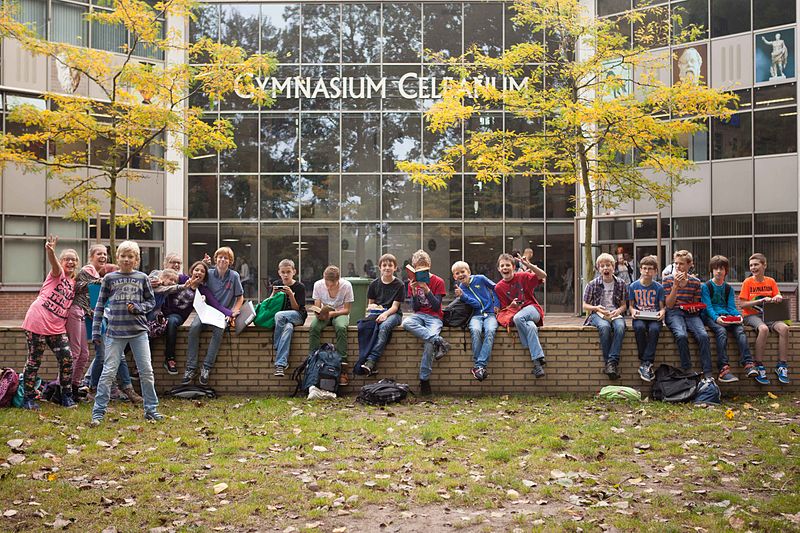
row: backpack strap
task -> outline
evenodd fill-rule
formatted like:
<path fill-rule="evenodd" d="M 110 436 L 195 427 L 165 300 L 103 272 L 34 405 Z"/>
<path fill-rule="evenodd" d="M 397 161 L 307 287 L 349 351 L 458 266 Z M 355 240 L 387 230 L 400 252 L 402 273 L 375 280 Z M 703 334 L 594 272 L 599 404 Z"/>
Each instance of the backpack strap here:
<path fill-rule="evenodd" d="M 291 397 L 296 397 L 300 391 L 302 384 L 304 371 L 308 365 L 309 360 L 312 355 L 308 355 L 304 360 L 302 364 L 294 369 L 290 378 L 296 381 L 296 387 Z"/>

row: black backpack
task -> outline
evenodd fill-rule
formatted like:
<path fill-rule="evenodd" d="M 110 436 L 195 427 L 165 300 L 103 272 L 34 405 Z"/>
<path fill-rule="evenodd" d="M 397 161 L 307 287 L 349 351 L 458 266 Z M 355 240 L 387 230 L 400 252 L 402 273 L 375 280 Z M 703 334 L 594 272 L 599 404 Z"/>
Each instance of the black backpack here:
<path fill-rule="evenodd" d="M 397 383 L 393 380 L 389 379 L 383 379 L 375 383 L 363 385 L 356 400 L 362 403 L 372 405 L 385 405 L 402 401 L 406 398 L 409 393 L 413 394 L 408 385 Z"/>
<path fill-rule="evenodd" d="M 184 399 L 209 399 L 216 398 L 217 394 L 213 388 L 200 385 L 188 384 L 174 387 L 165 393 L 167 396 Z"/>
<path fill-rule="evenodd" d="M 463 330 L 467 328 L 474 311 L 473 307 L 460 299 L 462 298 L 457 298 L 448 304 L 443 311 L 443 325 L 447 327 L 455 327 L 460 328 Z"/>
<path fill-rule="evenodd" d="M 339 381 L 341 374 L 341 357 L 332 344 L 325 343 L 307 357 L 305 361 L 293 371 L 292 378 L 297 384 L 293 396 L 297 396 L 299 392 L 306 394 L 312 385 L 329 392 L 337 393 Z"/>
<path fill-rule="evenodd" d="M 697 373 L 684 371 L 666 364 L 661 364 L 657 369 L 655 373 L 655 378 L 651 393 L 654 400 L 669 402 L 689 402 L 696 396 L 701 376 Z"/>

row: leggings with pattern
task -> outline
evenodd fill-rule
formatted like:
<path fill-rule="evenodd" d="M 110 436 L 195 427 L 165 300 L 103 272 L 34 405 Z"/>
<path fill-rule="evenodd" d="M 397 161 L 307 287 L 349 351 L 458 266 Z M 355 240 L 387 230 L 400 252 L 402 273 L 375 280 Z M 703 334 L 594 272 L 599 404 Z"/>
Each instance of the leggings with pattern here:
<path fill-rule="evenodd" d="M 59 365 L 59 378 L 62 390 L 71 390 L 72 364 L 72 357 L 68 338 L 66 333 L 51 335 L 37 334 L 26 330 L 26 335 L 28 350 L 28 359 L 24 372 L 24 391 L 26 395 L 34 395 L 34 386 L 46 344 L 54 352 Z"/>

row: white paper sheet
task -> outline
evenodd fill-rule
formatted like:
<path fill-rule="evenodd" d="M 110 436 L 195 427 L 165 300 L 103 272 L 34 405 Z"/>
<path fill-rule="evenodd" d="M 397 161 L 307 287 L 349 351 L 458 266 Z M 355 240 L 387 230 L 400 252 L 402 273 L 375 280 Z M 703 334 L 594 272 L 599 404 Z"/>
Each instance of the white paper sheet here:
<path fill-rule="evenodd" d="M 224 329 L 226 326 L 226 317 L 223 313 L 207 304 L 201 294 L 199 290 L 196 290 L 193 305 L 196 312 L 202 323 L 215 326 Z"/>

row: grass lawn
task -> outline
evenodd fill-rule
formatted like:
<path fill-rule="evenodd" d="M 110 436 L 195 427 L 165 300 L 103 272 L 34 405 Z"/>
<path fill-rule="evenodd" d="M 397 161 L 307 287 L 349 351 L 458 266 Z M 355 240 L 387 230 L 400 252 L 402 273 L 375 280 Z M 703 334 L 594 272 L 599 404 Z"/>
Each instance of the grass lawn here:
<path fill-rule="evenodd" d="M 782 531 L 800 530 L 800 399 L 764 396 L 706 409 L 685 405 L 611 403 L 590 399 L 524 397 L 446 398 L 379 408 L 363 406 L 346 397 L 326 404 L 282 398 L 230 398 L 201 402 L 166 400 L 160 410 L 169 417 L 160 423 L 145 422 L 139 409 L 117 402 L 100 428 L 89 428 L 90 405 L 71 410 L 45 404 L 39 413 L 4 408 L 0 413 L 0 530 L 143 531 L 267 530 L 288 531 L 579 531 Z"/>

